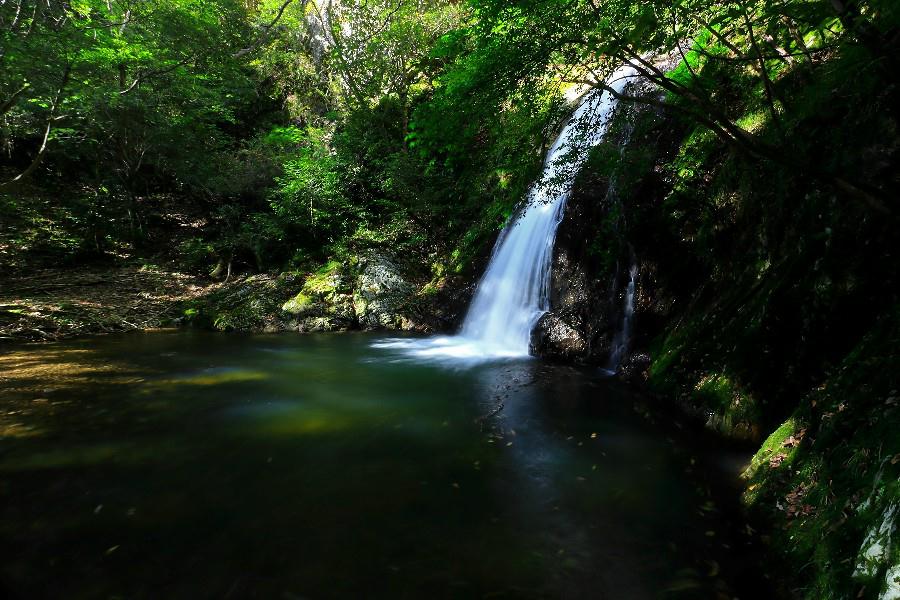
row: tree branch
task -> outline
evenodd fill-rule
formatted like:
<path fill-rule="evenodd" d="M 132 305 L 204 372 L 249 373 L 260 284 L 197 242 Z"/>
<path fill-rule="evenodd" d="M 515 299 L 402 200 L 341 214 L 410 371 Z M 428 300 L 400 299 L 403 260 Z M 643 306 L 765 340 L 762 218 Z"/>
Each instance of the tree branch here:
<path fill-rule="evenodd" d="M 165 68 L 152 71 L 140 71 L 131 84 L 126 88 L 120 91 L 119 94 L 122 95 L 127 94 L 144 81 L 153 77 L 166 74 L 173 71 L 179 67 L 186 65 L 194 57 L 186 57 L 181 60 Z"/>
<path fill-rule="evenodd" d="M 775 94 L 772 82 L 769 76 L 763 55 L 759 47 L 755 34 L 753 24 L 745 6 L 740 5 L 743 19 L 747 29 L 751 47 L 758 60 L 758 71 L 763 80 L 765 95 L 772 119 L 781 138 L 784 139 L 785 132 L 775 104 Z"/>
<path fill-rule="evenodd" d="M 62 81 L 51 103 L 49 116 L 44 131 L 40 148 L 30 164 L 24 171 L 11 180 L 0 184 L 0 189 L 3 189 L 16 183 L 28 177 L 40 164 L 46 152 L 48 144 L 49 136 L 53 123 L 59 119 L 55 114 L 57 108 L 60 102 L 63 90 L 67 85 L 69 81 L 72 65 L 70 63 L 66 65 L 63 75 Z"/>
<path fill-rule="evenodd" d="M 26 82 L 5 101 L 0 107 L 0 116 L 6 114 L 14 105 L 18 98 L 24 91 L 30 87 L 30 84 Z"/>
<path fill-rule="evenodd" d="M 263 33 L 249 46 L 233 53 L 232 58 L 240 58 L 254 51 L 268 41 L 274 27 L 282 17 L 284 12 L 294 0 L 285 0 L 278 10 L 272 21 L 267 24 L 262 25 Z"/>

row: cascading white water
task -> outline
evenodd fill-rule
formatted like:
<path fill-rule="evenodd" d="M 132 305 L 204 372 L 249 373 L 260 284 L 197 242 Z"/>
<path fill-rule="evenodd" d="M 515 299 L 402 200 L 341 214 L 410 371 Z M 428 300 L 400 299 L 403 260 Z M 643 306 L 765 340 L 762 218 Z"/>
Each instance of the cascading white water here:
<path fill-rule="evenodd" d="M 621 328 L 614 338 L 612 345 L 610 357 L 606 372 L 612 376 L 616 373 L 628 349 L 631 336 L 631 327 L 634 311 L 634 302 L 636 283 L 636 279 L 638 272 L 638 267 L 636 263 L 632 262 L 629 271 L 629 282 L 626 289 L 622 323 Z"/>
<path fill-rule="evenodd" d="M 617 101 L 612 94 L 594 89 L 585 94 L 576 110 L 547 153 L 541 177 L 532 187 L 522 207 L 507 225 L 497 241 L 489 264 L 478 286 L 461 331 L 457 336 L 434 338 L 426 340 L 387 340 L 376 345 L 405 349 L 418 356 L 447 356 L 472 359 L 528 356 L 530 335 L 537 321 L 549 308 L 550 274 L 555 236 L 576 176 L 588 155 L 588 151 L 602 139 Z M 632 66 L 626 65 L 614 72 L 606 81 L 606 85 L 620 93 L 636 72 Z"/>

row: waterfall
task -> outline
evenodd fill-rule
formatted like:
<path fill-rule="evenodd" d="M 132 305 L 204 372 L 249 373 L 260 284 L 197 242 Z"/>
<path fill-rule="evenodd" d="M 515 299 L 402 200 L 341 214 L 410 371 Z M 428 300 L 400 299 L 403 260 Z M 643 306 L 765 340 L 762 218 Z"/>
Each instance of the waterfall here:
<path fill-rule="evenodd" d="M 634 300 L 636 283 L 636 279 L 638 272 L 638 267 L 636 261 L 632 258 L 631 265 L 629 269 L 629 282 L 626 289 L 624 303 L 622 323 L 621 327 L 614 337 L 611 348 L 609 362 L 605 371 L 611 375 L 615 374 L 627 352 L 631 336 L 631 328 L 634 311 Z"/>
<path fill-rule="evenodd" d="M 418 356 L 445 356 L 474 359 L 528 356 L 531 331 L 540 317 L 549 310 L 550 274 L 555 236 L 576 176 L 586 160 L 590 149 L 600 142 L 605 133 L 617 101 L 609 92 L 592 89 L 583 96 L 577 108 L 548 151 L 540 178 L 532 185 L 522 206 L 508 223 L 496 242 L 489 264 L 479 283 L 460 332 L 457 336 L 434 338 L 426 340 L 387 340 L 376 345 L 383 347 L 403 348 Z M 635 69 L 628 64 L 613 72 L 605 84 L 619 93 L 636 73 Z"/>

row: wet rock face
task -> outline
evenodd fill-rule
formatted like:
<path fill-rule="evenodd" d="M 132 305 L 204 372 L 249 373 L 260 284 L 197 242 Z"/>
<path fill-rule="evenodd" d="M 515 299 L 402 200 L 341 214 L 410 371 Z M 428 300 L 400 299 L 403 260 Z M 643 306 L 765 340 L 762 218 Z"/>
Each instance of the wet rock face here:
<path fill-rule="evenodd" d="M 582 333 L 554 313 L 550 312 L 543 315 L 539 320 L 531 334 L 530 349 L 532 354 L 546 358 L 568 361 L 577 360 L 585 355 L 588 345 Z"/>
<path fill-rule="evenodd" d="M 661 331 L 670 318 L 673 300 L 659 282 L 660 266 L 650 259 L 660 228 L 654 223 L 642 227 L 643 220 L 652 211 L 665 189 L 655 168 L 643 173 L 639 179 L 611 181 L 602 151 L 596 163 L 588 163 L 576 181 L 557 232 L 552 263 L 550 306 L 554 319 L 539 323 L 534 335 L 533 353 L 538 356 L 552 358 L 569 355 L 577 362 L 608 365 L 614 340 L 622 329 L 631 268 L 636 266 L 631 333 L 627 349 L 640 348 Z M 656 161 L 664 160 L 667 135 L 679 140 L 678 135 L 661 126 L 638 133 L 627 127 L 611 128 L 605 152 L 613 152 L 619 161 L 629 148 L 640 148 L 642 154 L 651 153 Z M 558 321 L 573 329 L 584 342 L 576 348 L 564 340 L 568 338 L 546 331 L 549 324 Z M 639 378 L 646 370 L 641 359 L 636 362 L 623 361 L 619 367 L 628 377 Z M 624 116 L 632 125 L 648 107 L 631 107 Z M 633 92 L 638 95 L 649 91 L 642 88 Z"/>
<path fill-rule="evenodd" d="M 532 336 L 531 352 L 538 357 L 579 362 L 606 363 L 622 307 L 617 292 L 619 288 L 615 272 L 610 272 L 590 247 L 597 226 L 609 213 L 608 182 L 600 177 L 581 182 L 573 191 L 557 233 L 554 249 L 551 279 L 550 312 L 540 319 Z"/>
<path fill-rule="evenodd" d="M 625 381 L 640 382 L 647 380 L 646 370 L 650 368 L 651 360 L 649 354 L 640 352 L 630 355 L 625 359 L 620 367 L 619 373 L 619 377 Z"/>

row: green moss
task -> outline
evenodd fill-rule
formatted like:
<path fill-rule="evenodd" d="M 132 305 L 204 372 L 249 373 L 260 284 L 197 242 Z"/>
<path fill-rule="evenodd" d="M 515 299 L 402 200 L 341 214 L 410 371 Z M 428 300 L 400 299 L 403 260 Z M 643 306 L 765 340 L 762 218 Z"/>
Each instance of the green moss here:
<path fill-rule="evenodd" d="M 693 401 L 710 410 L 712 414 L 709 420 L 708 425 L 727 434 L 745 437 L 755 437 L 754 431 L 759 422 L 759 413 L 757 404 L 753 396 L 739 386 L 734 379 L 723 373 L 711 373 L 701 377 L 694 388 Z"/>
<path fill-rule="evenodd" d="M 281 310 L 291 315 L 298 316 L 318 310 L 323 311 L 333 311 L 333 304 L 338 294 L 349 292 L 344 287 L 346 271 L 353 269 L 358 259 L 354 257 L 343 261 L 331 260 L 306 277 L 300 292 L 291 298 L 281 306 Z"/>
<path fill-rule="evenodd" d="M 790 417 L 777 429 L 768 436 L 758 451 L 754 454 L 750 464 L 744 472 L 744 478 L 751 479 L 760 467 L 768 463 L 777 453 L 784 453 L 785 442 L 798 431 L 797 422 L 794 417 Z M 745 492 L 745 502 L 753 503 L 760 487 L 751 485 Z M 784 458 L 790 458 L 792 451 Z"/>
<path fill-rule="evenodd" d="M 282 307 L 296 301 L 298 305 L 303 301 L 297 301 L 300 290 L 302 279 L 294 274 L 284 273 L 276 277 L 265 275 L 256 275 L 234 281 L 199 299 L 192 301 L 184 313 L 186 321 L 194 326 L 225 331 L 236 330 L 240 331 L 259 330 L 278 325 Z"/>
<path fill-rule="evenodd" d="M 288 313 L 295 315 L 301 314 L 308 309 L 314 304 L 314 300 L 302 291 L 282 305 L 282 310 Z"/>
<path fill-rule="evenodd" d="M 326 295 L 334 292 L 340 283 L 341 274 L 343 266 L 340 261 L 331 260 L 321 267 L 306 279 L 303 289 L 307 294 L 316 295 Z"/>
<path fill-rule="evenodd" d="M 733 398 L 738 396 L 733 382 L 724 374 L 711 374 L 703 376 L 695 386 L 696 396 L 707 399 L 707 404 L 724 410 L 730 406 Z"/>
<path fill-rule="evenodd" d="M 882 318 L 825 383 L 804 398 L 793 415 L 772 432 L 753 459 L 745 475 L 748 483 L 743 502 L 772 532 L 772 548 L 784 561 L 796 581 L 801 599 L 876 598 L 886 588 L 889 569 L 899 563 L 900 536 L 891 515 L 900 502 L 900 436 L 896 436 L 896 425 L 900 418 L 900 375 L 896 370 L 900 332 L 900 308 L 895 308 L 892 315 Z"/>
<path fill-rule="evenodd" d="M 445 285 L 446 281 L 443 277 L 438 276 L 426 284 L 419 292 L 419 297 L 432 297 L 438 294 L 441 288 Z"/>

